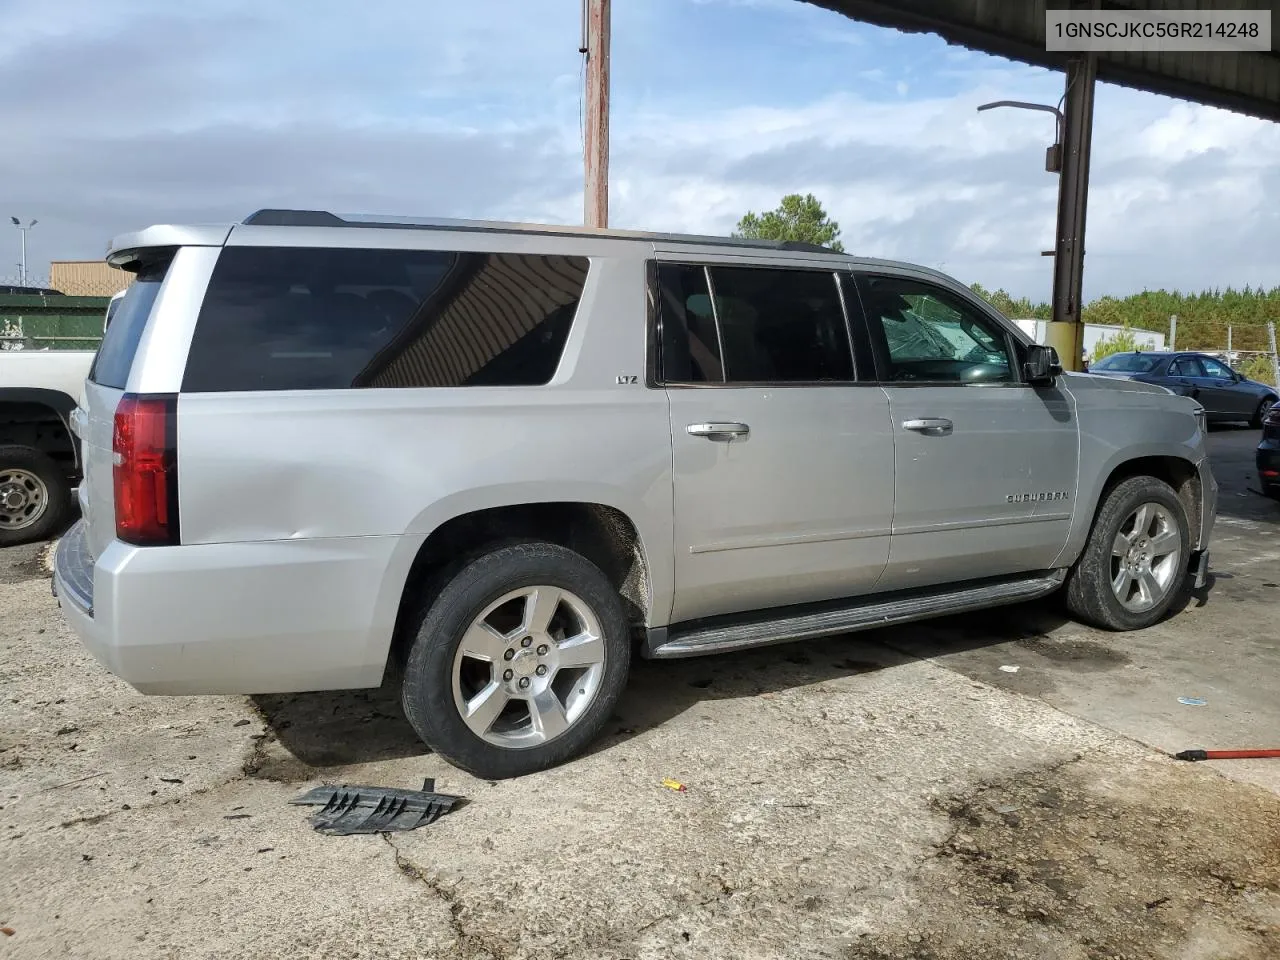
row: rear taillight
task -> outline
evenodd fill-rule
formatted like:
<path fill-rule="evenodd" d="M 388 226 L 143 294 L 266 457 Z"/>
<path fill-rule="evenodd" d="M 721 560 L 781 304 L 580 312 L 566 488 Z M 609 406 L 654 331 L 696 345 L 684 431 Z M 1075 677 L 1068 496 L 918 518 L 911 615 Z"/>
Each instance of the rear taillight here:
<path fill-rule="evenodd" d="M 1280 403 L 1276 403 L 1271 406 L 1263 422 L 1270 425 L 1280 425 Z"/>
<path fill-rule="evenodd" d="M 175 545 L 179 543 L 177 481 L 176 396 L 124 394 L 115 411 L 113 440 L 114 468 L 113 472 L 116 538 L 137 545 Z"/>

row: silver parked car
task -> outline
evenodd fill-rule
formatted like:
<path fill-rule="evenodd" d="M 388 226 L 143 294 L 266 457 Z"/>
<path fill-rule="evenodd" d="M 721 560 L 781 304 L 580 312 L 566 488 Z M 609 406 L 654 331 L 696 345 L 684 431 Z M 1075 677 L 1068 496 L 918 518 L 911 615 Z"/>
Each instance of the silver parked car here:
<path fill-rule="evenodd" d="M 1075 616 L 1109 630 L 1144 628 L 1165 616 L 1189 580 L 1204 577 L 1218 491 L 1206 460 L 1203 412 L 1195 401 L 1143 382 L 1062 374 L 1055 358 L 955 280 L 917 266 L 859 259 L 809 245 L 455 221 L 380 221 L 303 211 L 262 211 L 233 226 L 157 226 L 115 239 L 108 260 L 137 275 L 112 321 L 72 421 L 84 445 L 83 519 L 58 545 L 54 586 L 67 620 L 105 666 L 145 693 L 255 693 L 369 687 L 400 676 L 406 716 L 428 744 L 455 764 L 488 778 L 526 774 L 579 754 L 609 718 L 626 680 L 635 642 L 645 657 L 683 657 L 844 632 L 1036 598 L 1062 589 Z"/>

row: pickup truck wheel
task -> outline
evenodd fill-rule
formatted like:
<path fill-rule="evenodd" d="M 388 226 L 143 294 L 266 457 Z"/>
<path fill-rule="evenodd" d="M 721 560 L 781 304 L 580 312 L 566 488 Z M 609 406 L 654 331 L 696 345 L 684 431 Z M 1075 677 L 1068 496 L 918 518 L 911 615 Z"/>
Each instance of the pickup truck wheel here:
<path fill-rule="evenodd" d="M 631 650 L 628 623 L 618 593 L 599 568 L 569 549 L 546 542 L 525 542 L 492 550 L 465 565 L 441 590 L 421 618 L 405 667 L 402 699 L 407 719 L 430 748 L 455 765 L 485 779 L 500 779 L 539 771 L 573 758 L 594 739 L 612 712 L 627 680 Z"/>
<path fill-rule="evenodd" d="M 1190 541 L 1185 510 L 1172 488 L 1154 477 L 1144 476 L 1127 479 L 1110 491 L 1098 511 L 1084 551 L 1068 577 L 1066 596 L 1068 608 L 1078 619 L 1101 628 L 1119 631 L 1142 629 L 1161 620 L 1186 586 Z"/>
<path fill-rule="evenodd" d="M 0 546 L 43 540 L 60 528 L 70 508 L 70 489 L 63 471 L 53 459 L 40 450 L 20 445 L 0 445 Z"/>

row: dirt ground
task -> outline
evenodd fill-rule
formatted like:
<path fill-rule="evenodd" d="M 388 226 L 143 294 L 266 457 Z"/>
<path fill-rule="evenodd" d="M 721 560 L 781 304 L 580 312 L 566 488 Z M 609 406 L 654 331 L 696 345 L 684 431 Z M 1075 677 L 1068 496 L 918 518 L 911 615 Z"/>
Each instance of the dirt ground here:
<path fill-rule="evenodd" d="M 1211 442 L 1224 495 L 1209 584 L 1173 619 L 1139 635 L 1104 635 L 1065 621 L 1050 603 L 712 659 L 636 664 L 631 687 L 606 735 L 585 758 L 543 774 L 494 784 L 465 776 L 424 751 L 386 690 L 249 698 L 147 698 L 108 676 L 62 625 L 36 548 L 9 548 L 0 557 L 0 958 L 458 957 L 463 958 L 959 958 L 1269 960 L 1280 957 L 1280 760 L 1185 764 L 1166 754 L 1190 747 L 1278 746 L 1280 506 L 1250 492 L 1255 431 L 1216 431 Z M 469 802 L 433 825 L 406 834 L 339 838 L 316 834 L 291 798 L 321 781 L 418 787 L 426 776 Z M 664 777 L 684 782 L 685 793 L 663 787 Z"/>

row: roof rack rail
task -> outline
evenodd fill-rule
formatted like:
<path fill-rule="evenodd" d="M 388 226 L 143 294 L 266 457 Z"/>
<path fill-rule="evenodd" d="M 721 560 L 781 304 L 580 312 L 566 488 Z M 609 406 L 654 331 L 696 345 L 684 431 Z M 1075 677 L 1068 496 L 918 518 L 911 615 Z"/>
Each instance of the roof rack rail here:
<path fill-rule="evenodd" d="M 314 210 L 268 209 L 260 209 L 244 219 L 243 224 L 257 226 L 429 229 L 480 232 L 507 232 L 516 231 L 578 236 L 585 235 L 649 241 L 711 245 L 725 245 L 763 249 L 830 254 L 839 254 L 834 249 L 817 244 L 799 241 L 790 241 L 592 228 L 584 226 L 442 218 L 423 218 L 359 215 L 337 215 L 328 211 Z"/>

